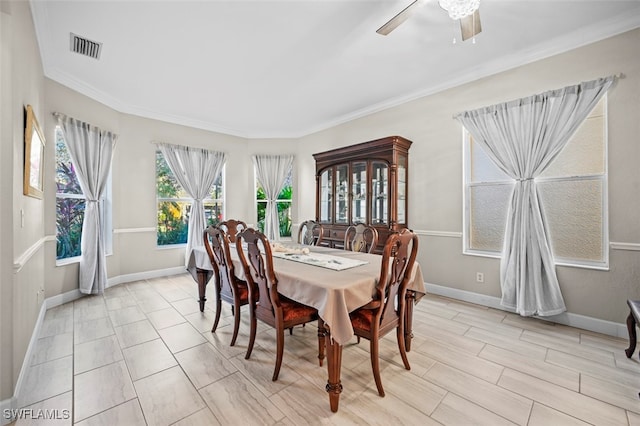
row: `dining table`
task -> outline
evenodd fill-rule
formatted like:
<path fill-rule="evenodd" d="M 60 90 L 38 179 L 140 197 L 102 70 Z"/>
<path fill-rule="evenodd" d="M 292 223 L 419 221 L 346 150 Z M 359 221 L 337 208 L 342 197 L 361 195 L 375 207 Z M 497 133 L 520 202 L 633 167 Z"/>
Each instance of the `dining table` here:
<path fill-rule="evenodd" d="M 349 313 L 373 300 L 375 287 L 379 278 L 382 260 L 382 255 L 348 251 L 319 246 L 301 246 L 296 243 L 272 243 L 273 265 L 278 281 L 278 289 L 279 293 L 293 300 L 316 308 L 325 330 L 319 330 L 325 334 L 328 377 L 326 389 L 329 395 L 331 412 L 338 412 L 340 394 L 343 388 L 340 375 L 343 346 L 353 338 L 354 333 Z M 213 276 L 213 267 L 204 246 L 192 248 L 186 268 L 198 284 L 200 311 L 204 311 L 206 285 Z M 405 350 L 411 350 L 413 306 L 426 292 L 420 264 L 416 261 L 409 275 L 406 294 L 405 325 Z M 231 247 L 230 251 L 235 271 L 240 279 L 244 279 L 244 272 L 235 247 Z"/>

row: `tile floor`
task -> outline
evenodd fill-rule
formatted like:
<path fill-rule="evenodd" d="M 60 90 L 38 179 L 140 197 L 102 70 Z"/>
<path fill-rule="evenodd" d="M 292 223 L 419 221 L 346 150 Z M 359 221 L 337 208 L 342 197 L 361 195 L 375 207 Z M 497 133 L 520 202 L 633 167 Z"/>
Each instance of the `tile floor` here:
<path fill-rule="evenodd" d="M 188 274 L 124 284 L 108 289 L 103 296 L 88 297 L 48 310 L 24 381 L 21 407 L 47 410 L 67 419 L 41 421 L 42 424 L 113 425 L 292 425 L 308 424 L 432 425 L 640 425 L 640 364 L 636 355 L 631 361 L 624 356 L 627 341 L 440 297 L 428 295 L 416 306 L 413 347 L 409 355 L 411 371 L 403 370 L 393 332 L 381 344 L 381 369 L 386 398 L 379 398 L 372 378 L 367 340 L 344 347 L 342 377 L 344 388 L 338 413 L 331 413 L 325 391 L 326 369 L 317 365 L 316 326 L 295 329 L 293 336 L 286 335 L 284 362 L 278 382 L 271 382 L 275 346 L 273 329 L 259 323 L 257 343 L 250 360 L 244 360 L 248 333 L 246 310 L 235 348 L 229 346 L 232 331 L 230 306 L 223 303 L 223 318 L 215 335 L 210 332 L 214 314 L 210 287 L 205 313 L 198 312 L 196 285 Z M 21 418 L 17 425 L 38 423 Z"/>

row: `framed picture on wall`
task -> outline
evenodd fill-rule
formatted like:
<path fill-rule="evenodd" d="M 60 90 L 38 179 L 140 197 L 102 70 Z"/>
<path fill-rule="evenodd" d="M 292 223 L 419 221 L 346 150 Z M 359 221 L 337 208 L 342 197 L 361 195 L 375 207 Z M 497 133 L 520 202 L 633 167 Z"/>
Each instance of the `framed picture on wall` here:
<path fill-rule="evenodd" d="M 45 140 L 41 129 L 35 116 L 31 105 L 27 105 L 25 109 L 25 134 L 24 159 L 24 176 L 23 191 L 24 195 L 30 196 L 41 199 L 43 198 L 44 166 L 44 152 Z"/>

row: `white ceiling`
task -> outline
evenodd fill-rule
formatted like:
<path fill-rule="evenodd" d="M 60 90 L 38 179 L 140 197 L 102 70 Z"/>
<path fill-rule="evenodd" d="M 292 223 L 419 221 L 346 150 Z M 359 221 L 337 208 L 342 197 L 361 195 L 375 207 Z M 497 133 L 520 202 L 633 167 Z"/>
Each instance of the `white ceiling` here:
<path fill-rule="evenodd" d="M 474 43 L 460 41 L 459 28 L 434 0 L 430 0 L 417 13 L 385 38 L 374 31 L 413 0 L 302 0 L 154 1 L 30 0 L 46 76 L 122 112 L 249 138 L 297 137 L 475 79 L 596 41 L 640 26 L 640 1 L 546 0 L 481 0 L 480 12 L 483 31 Z M 99 61 L 70 52 L 70 32 L 104 44 Z M 455 34 L 459 42 L 451 43 Z"/>

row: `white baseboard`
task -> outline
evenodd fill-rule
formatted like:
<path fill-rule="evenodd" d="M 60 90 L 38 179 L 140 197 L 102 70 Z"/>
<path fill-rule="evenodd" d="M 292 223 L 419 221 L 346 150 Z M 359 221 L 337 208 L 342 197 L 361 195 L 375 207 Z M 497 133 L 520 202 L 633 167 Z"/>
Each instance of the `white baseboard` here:
<path fill-rule="evenodd" d="M 566 312 L 555 316 L 543 317 L 536 316 L 536 318 L 547 321 L 570 326 L 621 338 L 628 338 L 627 325 L 571 313 Z M 437 285 L 433 284 L 425 283 L 426 288 L 428 293 L 430 293 L 497 309 L 510 312 L 515 312 L 505 307 L 500 304 L 500 298 Z"/>
<path fill-rule="evenodd" d="M 108 279 L 107 284 L 107 288 L 124 283 L 132 282 L 145 279 L 151 279 L 166 276 L 182 274 L 188 272 L 184 266 L 180 266 L 176 267 L 159 270 L 148 271 L 117 276 Z"/>
<path fill-rule="evenodd" d="M 4 426 L 10 423 L 15 420 L 12 416 L 15 411 L 11 411 L 16 409 L 17 402 L 15 397 L 4 400 L 0 400 L 0 425 Z"/>
<path fill-rule="evenodd" d="M 0 426 L 4 426 L 10 423 L 15 419 L 5 419 L 5 412 L 10 412 L 19 408 L 18 403 L 21 392 L 22 384 L 25 378 L 27 368 L 29 367 L 32 354 L 35 349 L 42 324 L 47 310 L 54 307 L 76 300 L 84 296 L 78 289 L 54 296 L 45 299 L 41 307 L 22 365 L 14 391 L 14 396 L 5 400 L 0 400 Z M 151 279 L 166 276 L 182 274 L 187 272 L 184 266 L 117 276 L 108 279 L 107 288 L 121 284 L 146 279 Z"/>
<path fill-rule="evenodd" d="M 38 317 L 35 324 L 34 329 L 25 354 L 17 381 L 12 400 L 14 405 L 11 409 L 17 409 L 18 398 L 21 393 L 22 385 L 26 375 L 26 371 L 29 367 L 32 354 L 35 349 L 37 342 L 37 337 L 41 328 L 48 306 L 47 299 L 45 299 L 41 306 Z"/>

